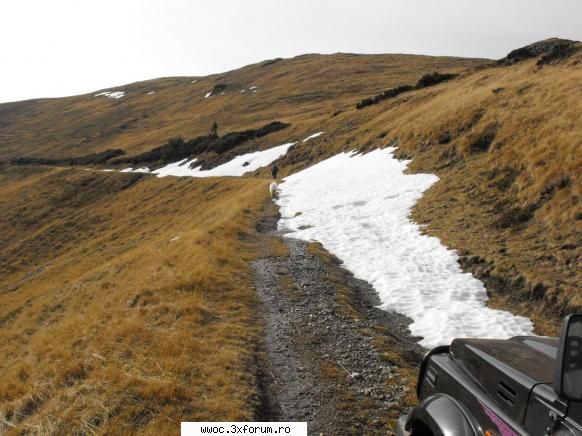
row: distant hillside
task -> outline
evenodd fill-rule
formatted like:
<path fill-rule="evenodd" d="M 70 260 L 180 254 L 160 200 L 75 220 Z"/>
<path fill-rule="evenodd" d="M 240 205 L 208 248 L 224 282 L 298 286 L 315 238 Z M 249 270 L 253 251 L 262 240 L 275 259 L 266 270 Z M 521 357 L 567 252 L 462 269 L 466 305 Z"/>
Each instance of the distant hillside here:
<path fill-rule="evenodd" d="M 280 139 L 286 139 L 295 133 L 305 131 L 328 120 L 334 113 L 351 109 L 358 100 L 393 86 L 416 81 L 423 75 L 435 71 L 454 72 L 483 64 L 484 60 L 404 55 L 363 55 L 338 54 L 334 55 L 305 55 L 290 59 L 267 61 L 222 74 L 205 77 L 188 77 L 166 78 L 140 82 L 69 98 L 32 100 L 14 103 L 0 104 L 0 160 L 22 157 L 66 158 L 113 149 L 123 149 L 129 154 L 142 153 L 165 143 L 169 138 L 179 136 L 190 138 L 206 134 L 214 121 L 218 122 L 220 134 L 262 126 L 276 120 L 292 124 L 294 129 L 283 134 Z M 107 91 L 125 93 L 119 98 L 97 95 Z"/>

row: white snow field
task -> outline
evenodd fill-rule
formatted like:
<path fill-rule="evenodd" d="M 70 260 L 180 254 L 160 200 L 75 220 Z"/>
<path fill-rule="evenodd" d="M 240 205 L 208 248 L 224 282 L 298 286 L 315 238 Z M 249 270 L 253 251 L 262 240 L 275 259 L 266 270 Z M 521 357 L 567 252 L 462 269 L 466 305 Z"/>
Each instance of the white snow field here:
<path fill-rule="evenodd" d="M 320 136 L 326 132 L 321 131 L 313 134 L 305 138 L 302 142 L 306 142 L 312 139 L 316 138 Z"/>
<path fill-rule="evenodd" d="M 95 97 L 101 96 L 105 96 L 110 98 L 119 99 L 125 96 L 125 91 L 118 91 L 114 92 L 108 91 L 104 91 L 106 92 L 102 92 L 95 95 Z"/>
<path fill-rule="evenodd" d="M 140 169 L 127 168 L 120 171 L 123 172 L 137 172 L 157 174 L 158 177 L 174 176 L 183 177 L 209 177 L 232 176 L 241 176 L 247 173 L 268 165 L 279 158 L 286 154 L 289 148 L 296 142 L 284 144 L 264 150 L 238 156 L 226 163 L 209 170 L 201 170 L 200 167 L 190 168 L 190 164 L 196 162 L 196 158 L 191 160 L 185 159 L 181 161 L 173 163 L 159 169 L 151 171 L 147 168 L 138 168 Z"/>
<path fill-rule="evenodd" d="M 411 334 L 424 337 L 419 343 L 426 348 L 449 343 L 455 337 L 507 338 L 512 336 L 532 334 L 533 324 L 529 319 L 486 307 L 487 296 L 483 283 L 461 270 L 456 252 L 446 248 L 438 238 L 422 235 L 418 225 L 409 220 L 410 210 L 425 191 L 439 179 L 433 174 L 403 174 L 409 161 L 400 161 L 393 157 L 393 149 L 381 149 L 366 154 L 342 153 L 286 178 L 279 186 L 280 228 L 289 232 L 289 236 L 309 241 L 319 241 L 333 254 L 358 278 L 369 282 L 379 294 L 382 309 L 402 313 L 412 318 Z"/>

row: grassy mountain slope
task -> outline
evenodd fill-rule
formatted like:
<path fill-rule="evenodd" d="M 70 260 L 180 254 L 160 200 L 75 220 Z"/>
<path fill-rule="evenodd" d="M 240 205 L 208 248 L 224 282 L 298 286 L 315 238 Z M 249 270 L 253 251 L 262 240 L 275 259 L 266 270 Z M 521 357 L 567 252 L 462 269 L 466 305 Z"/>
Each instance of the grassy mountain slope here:
<path fill-rule="evenodd" d="M 582 127 L 580 116 L 582 109 L 582 51 L 574 55 L 555 64 L 538 65 L 538 59 L 527 60 L 509 67 L 501 66 L 488 68 L 466 74 L 456 81 L 400 98 L 369 110 L 368 119 L 361 119 L 362 131 L 357 133 L 369 149 L 380 142 L 397 145 L 400 157 L 414 157 L 410 170 L 436 172 L 442 179 L 423 198 L 416 209 L 414 218 L 429 224 L 428 230 L 465 254 L 464 263 L 490 284 L 490 290 L 518 302 L 550 309 L 558 314 L 582 309 L 582 300 L 580 296 L 582 243 Z"/>
<path fill-rule="evenodd" d="M 0 161 L 32 156 L 50 158 L 76 157 L 118 148 L 133 156 L 164 144 L 170 137 L 206 135 L 213 121 L 219 122 L 219 134 L 256 128 L 277 120 L 292 126 L 235 149 L 232 153 L 299 140 L 316 131 L 326 131 L 320 138 L 294 146 L 279 163 L 285 176 L 341 151 L 397 146 L 397 156 L 412 159 L 410 171 L 431 171 L 441 177 L 414 208 L 413 219 L 429 225 L 424 229 L 460 252 L 462 265 L 484 281 L 492 298 L 490 304 L 534 317 L 539 333 L 553 333 L 562 313 L 581 309 L 582 169 L 582 52 L 568 49 L 539 64 L 547 52 L 521 52 L 499 65 L 486 61 L 399 55 L 309 55 L 264 63 L 205 78 L 168 78 L 122 86 L 127 95 L 118 100 L 88 95 L 61 99 L 37 100 L 0 105 Z M 0 432 L 12 429 L 57 433 L 65 429 L 86 432 L 116 429 L 175 432 L 180 419 L 246 419 L 253 416 L 257 399 L 255 350 L 260 342 L 260 323 L 247 260 L 257 256 L 251 237 L 267 193 L 268 168 L 256 171 L 253 179 L 158 179 L 153 177 L 58 168 L 13 166 L 0 163 Z M 461 74 L 450 81 L 426 88 L 412 89 L 422 76 L 433 71 Z M 403 84 L 408 91 L 357 110 L 356 103 Z M 228 85 L 209 98 L 203 96 L 219 84 Z"/>
<path fill-rule="evenodd" d="M 258 331 L 252 282 L 246 262 L 253 257 L 251 247 L 240 237 L 253 225 L 265 195 L 267 183 L 253 180 L 159 179 L 139 176 L 63 170 L 18 168 L 1 171 L 0 272 L 0 433 L 21 430 L 37 434 L 92 433 L 125 433 L 139 429 L 150 434 L 175 434 L 181 420 L 252 420 L 257 397 L 255 372 Z"/>
<path fill-rule="evenodd" d="M 130 154 L 145 152 L 176 136 L 192 137 L 206 134 L 215 120 L 219 123 L 220 133 L 262 126 L 274 120 L 280 120 L 295 125 L 298 131 L 317 124 L 334 112 L 349 109 L 361 98 L 389 87 L 418 80 L 422 75 L 434 71 L 455 71 L 482 64 L 482 60 L 403 55 L 360 55 L 338 54 L 329 56 L 309 55 L 252 65 L 227 73 L 205 77 L 188 77 L 160 79 L 136 83 L 113 89 L 127 92 L 123 98 L 94 97 L 99 91 L 71 98 L 31 100 L 0 105 L 0 160 L 26 156 L 38 156 L 50 158 L 72 157 L 112 149 L 124 149 Z M 204 96 L 218 85 L 226 85 L 225 89 L 208 98 Z M 248 89 L 257 85 L 256 94 Z M 286 132 L 285 139 L 294 132 Z"/>

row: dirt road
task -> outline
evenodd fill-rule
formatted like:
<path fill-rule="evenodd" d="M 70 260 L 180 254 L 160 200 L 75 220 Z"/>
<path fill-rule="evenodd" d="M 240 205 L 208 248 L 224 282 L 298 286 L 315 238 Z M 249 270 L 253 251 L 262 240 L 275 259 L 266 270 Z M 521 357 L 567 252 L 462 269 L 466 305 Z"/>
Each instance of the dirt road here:
<path fill-rule="evenodd" d="M 264 370 L 262 419 L 274 421 L 308 421 L 309 434 L 340 435 L 363 434 L 390 434 L 395 417 L 412 401 L 416 369 L 422 352 L 408 332 L 409 318 L 377 309 L 380 300 L 369 284 L 355 278 L 319 246 L 286 237 L 276 232 L 278 216 L 275 206 L 269 205 L 264 220 L 256 225 L 261 235 L 260 247 L 263 257 L 253 263 L 257 291 L 262 301 L 266 336 L 265 345 L 267 357 Z"/>

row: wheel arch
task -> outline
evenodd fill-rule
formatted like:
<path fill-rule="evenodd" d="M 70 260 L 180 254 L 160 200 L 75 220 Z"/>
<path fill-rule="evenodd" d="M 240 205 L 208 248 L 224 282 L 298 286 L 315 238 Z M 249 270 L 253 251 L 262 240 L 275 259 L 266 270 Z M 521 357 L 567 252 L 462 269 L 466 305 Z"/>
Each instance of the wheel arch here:
<path fill-rule="evenodd" d="M 450 396 L 443 394 L 437 394 L 425 399 L 414 408 L 408 417 L 405 427 L 407 431 L 413 431 L 415 425 L 422 425 L 428 427 L 435 436 L 455 435 L 456 436 L 477 436 L 479 433 L 478 426 L 474 424 L 474 420 L 470 414 L 463 406 Z"/>

